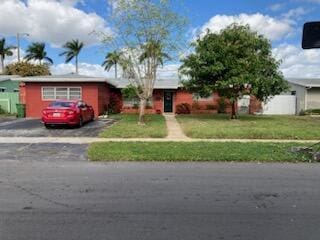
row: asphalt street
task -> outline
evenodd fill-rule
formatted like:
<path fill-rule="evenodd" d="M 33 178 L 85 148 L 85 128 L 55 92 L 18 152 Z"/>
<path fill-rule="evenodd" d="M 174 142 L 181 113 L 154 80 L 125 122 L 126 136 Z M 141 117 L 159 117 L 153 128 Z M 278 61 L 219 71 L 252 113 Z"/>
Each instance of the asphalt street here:
<path fill-rule="evenodd" d="M 146 163 L 106 163 L 88 162 L 85 156 L 87 145 L 45 144 L 1 144 L 0 149 L 0 240 L 82 240 L 119 239 L 124 240 L 179 239 L 183 240 L 206 239 L 281 240 L 285 239 L 296 240 L 318 240 L 320 235 L 320 165 L 316 164 L 194 163 L 160 163 L 156 162 Z"/>

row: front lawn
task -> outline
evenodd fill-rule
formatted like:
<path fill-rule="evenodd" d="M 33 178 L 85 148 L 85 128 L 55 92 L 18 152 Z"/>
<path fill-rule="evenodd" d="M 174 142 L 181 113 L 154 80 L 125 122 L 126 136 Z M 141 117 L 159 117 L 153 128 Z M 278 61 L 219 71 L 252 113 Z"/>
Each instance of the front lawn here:
<path fill-rule="evenodd" d="M 320 118 L 318 118 L 307 116 L 258 116 L 248 115 L 240 116 L 240 119 L 236 120 L 230 120 L 230 115 L 224 115 L 219 114 L 215 115 L 181 115 L 176 117 L 186 135 L 192 138 L 197 138 L 210 139 L 210 138 L 250 139 L 320 139 Z"/>
<path fill-rule="evenodd" d="M 236 142 L 224 143 L 202 142 L 125 142 L 106 142 L 104 143 L 97 143 L 91 144 L 88 150 L 88 156 L 90 160 L 97 161 L 232 161 L 247 162 L 251 161 L 272 162 L 305 162 L 310 160 L 309 156 L 289 152 L 292 146 L 301 146 L 301 144 L 285 143 L 242 143 Z"/>
<path fill-rule="evenodd" d="M 138 114 L 117 114 L 110 117 L 118 121 L 110 127 L 105 129 L 100 135 L 100 137 L 109 138 L 163 138 L 167 136 L 167 130 L 165 120 L 162 115 L 146 115 L 145 117 L 146 121 L 146 125 L 137 125 L 138 119 Z"/>

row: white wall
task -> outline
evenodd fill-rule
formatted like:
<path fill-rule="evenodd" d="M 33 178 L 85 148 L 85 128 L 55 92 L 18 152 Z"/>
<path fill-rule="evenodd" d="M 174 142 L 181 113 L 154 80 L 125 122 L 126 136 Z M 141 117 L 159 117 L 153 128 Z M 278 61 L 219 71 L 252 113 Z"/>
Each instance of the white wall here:
<path fill-rule="evenodd" d="M 263 104 L 263 114 L 268 115 L 295 115 L 296 113 L 296 96 L 288 95 L 277 95 L 272 98 L 265 104 Z"/>

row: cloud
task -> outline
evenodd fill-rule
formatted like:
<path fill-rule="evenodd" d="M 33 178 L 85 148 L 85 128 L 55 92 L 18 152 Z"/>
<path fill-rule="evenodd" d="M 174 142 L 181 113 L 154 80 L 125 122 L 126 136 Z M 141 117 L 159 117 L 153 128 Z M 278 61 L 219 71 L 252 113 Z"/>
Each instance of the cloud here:
<path fill-rule="evenodd" d="M 269 10 L 270 8 L 270 10 L 275 12 L 278 11 L 282 10 L 286 5 L 285 3 L 275 3 L 277 4 L 273 4 L 268 7 Z"/>
<path fill-rule="evenodd" d="M 296 19 L 304 15 L 310 11 L 310 9 L 308 10 L 302 7 L 297 7 L 299 8 L 292 9 L 287 12 L 288 13 L 283 14 L 283 17 L 287 19 Z"/>
<path fill-rule="evenodd" d="M 244 25 L 248 24 L 253 30 L 258 32 L 266 37 L 271 40 L 278 40 L 285 37 L 290 35 L 294 31 L 293 26 L 293 22 L 287 19 L 278 19 L 271 17 L 267 15 L 262 15 L 263 14 L 259 13 L 254 14 L 242 14 L 233 16 L 223 15 L 217 15 L 213 17 L 206 23 L 200 28 L 200 35 L 205 33 L 207 29 L 211 30 L 212 32 L 216 33 L 227 27 L 229 24 L 236 23 Z"/>
<path fill-rule="evenodd" d="M 273 49 L 273 55 L 279 60 L 283 60 L 280 68 L 283 73 L 286 77 L 293 77 L 316 78 L 320 78 L 320 52 L 317 50 L 303 50 L 300 46 L 288 44 L 282 44 L 277 47 Z"/>
<path fill-rule="evenodd" d="M 33 41 L 45 41 L 57 47 L 72 39 L 79 39 L 87 44 L 95 44 L 100 43 L 100 38 L 92 31 L 100 32 L 100 31 L 112 34 L 111 30 L 107 25 L 104 19 L 95 13 L 86 13 L 74 7 L 74 5 L 82 1 L 70 0 L 29 0 L 25 2 L 18 0 L 0 0 L 0 7 L 1 11 L 0 18 L 0 33 L 9 36 L 16 35 L 17 32 L 24 33 L 26 32 L 30 34 L 29 39 Z"/>

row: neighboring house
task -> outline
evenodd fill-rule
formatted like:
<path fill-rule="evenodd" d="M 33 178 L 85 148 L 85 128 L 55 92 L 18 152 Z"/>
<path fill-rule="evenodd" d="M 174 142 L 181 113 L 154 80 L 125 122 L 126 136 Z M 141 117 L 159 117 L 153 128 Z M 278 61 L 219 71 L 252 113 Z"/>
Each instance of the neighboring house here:
<path fill-rule="evenodd" d="M 81 99 L 92 106 L 94 109 L 96 117 L 106 111 L 110 98 L 110 89 L 114 86 L 104 78 L 91 77 L 75 74 L 68 74 L 66 75 L 34 76 L 35 77 L 23 77 L 12 79 L 20 82 L 20 102 L 26 104 L 26 117 L 37 118 L 41 117 L 41 111 L 53 101 L 57 99 Z"/>
<path fill-rule="evenodd" d="M 138 107 L 139 101 L 132 99 L 122 99 L 121 89 L 126 88 L 129 84 L 128 80 L 124 79 L 112 79 L 101 77 L 92 77 L 75 74 L 69 74 L 65 75 L 40 76 L 34 77 L 18 77 L 12 80 L 21 82 L 20 87 L 20 102 L 26 104 L 26 117 L 39 118 L 41 115 L 41 111 L 51 102 L 57 99 L 82 99 L 89 104 L 93 106 L 96 117 L 106 112 L 112 96 L 116 95 L 123 112 L 131 113 L 138 111 Z M 187 103 L 191 105 L 196 105 L 198 111 L 206 112 L 206 110 L 218 109 L 219 97 L 216 92 L 207 98 L 202 98 L 181 88 L 178 78 L 168 78 L 166 79 L 158 79 L 155 83 L 153 95 L 148 104 L 147 113 L 162 113 L 164 112 L 171 113 L 176 113 L 176 106 L 182 103 Z M 254 108 L 259 108 L 259 103 L 250 99 L 250 112 L 254 112 Z M 230 106 L 226 101 L 226 111 L 230 112 Z M 251 110 L 251 104 L 253 107 Z"/>
<path fill-rule="evenodd" d="M 291 90 L 290 94 L 296 96 L 296 113 L 298 114 L 302 111 L 304 111 L 308 109 L 320 109 L 320 78 L 288 78 L 285 80 L 287 80 L 290 86 Z"/>
<path fill-rule="evenodd" d="M 16 78 L 20 76 L 12 75 L 0 75 L 0 92 L 19 92 L 19 82 L 10 80 L 13 78 Z"/>
<path fill-rule="evenodd" d="M 19 82 L 15 81 L 12 81 L 12 78 L 15 78 L 20 76 L 12 75 L 0 75 L 0 106 L 1 110 L 5 111 L 5 112 L 13 114 L 17 113 L 17 111 L 16 104 L 19 103 Z"/>

